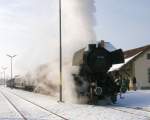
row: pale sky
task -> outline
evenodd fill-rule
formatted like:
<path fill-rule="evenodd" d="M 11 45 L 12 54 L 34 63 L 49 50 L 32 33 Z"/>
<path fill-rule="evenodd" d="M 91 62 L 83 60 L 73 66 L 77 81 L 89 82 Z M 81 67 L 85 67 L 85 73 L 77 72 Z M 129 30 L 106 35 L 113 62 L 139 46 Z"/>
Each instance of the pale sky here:
<path fill-rule="evenodd" d="M 150 0 L 96 0 L 96 10 L 97 8 L 96 17 L 97 23 L 96 30 L 98 39 L 103 39 L 109 41 L 116 46 L 124 49 L 128 49 L 137 47 L 145 45 L 150 44 Z"/>
<path fill-rule="evenodd" d="M 0 62 L 0 66 L 8 66 L 7 72 L 11 71 L 9 67 L 10 61 L 6 56 L 6 54 L 16 54 L 17 56 L 14 61 L 14 66 L 18 67 L 22 64 L 24 64 L 21 69 L 30 68 L 31 64 L 38 64 L 47 62 L 48 57 L 47 54 L 53 54 L 53 52 L 57 50 L 55 49 L 59 46 L 55 44 L 49 46 L 49 39 L 54 40 L 58 39 L 58 13 L 56 12 L 58 9 L 58 0 L 0 0 L 0 53 L 1 57 Z M 122 48 L 126 50 L 126 49 L 138 47 L 143 45 L 150 44 L 150 37 L 149 33 L 150 29 L 150 0 L 95 0 L 96 9 L 95 18 L 97 22 L 95 29 L 97 40 L 101 40 L 102 39 L 110 42 L 118 48 Z M 18 74 L 19 71 L 16 70 L 15 74 Z M 39 59 L 39 56 L 44 59 Z M 31 60 L 34 58 L 34 61 Z"/>
<path fill-rule="evenodd" d="M 8 66 L 7 72 L 10 72 L 10 59 L 5 55 L 7 54 L 11 54 L 11 55 L 15 54 L 18 55 L 14 58 L 13 62 L 15 67 L 19 67 L 20 69 L 20 65 L 22 65 L 21 67 L 22 71 L 27 68 L 32 68 L 32 65 L 35 64 L 46 63 L 48 60 L 47 55 L 49 51 L 49 54 L 53 53 L 53 51 L 56 51 L 55 47 L 59 45 L 53 45 L 54 48 L 49 47 L 49 41 L 54 39 L 58 39 L 58 19 L 58 15 L 55 11 L 59 8 L 56 7 L 57 3 L 56 0 L 20 0 L 0 0 L 0 52 L 1 56 L 0 63 L 0 69 L 2 65 L 3 66 Z M 19 71 L 14 70 L 14 74 L 18 74 Z"/>

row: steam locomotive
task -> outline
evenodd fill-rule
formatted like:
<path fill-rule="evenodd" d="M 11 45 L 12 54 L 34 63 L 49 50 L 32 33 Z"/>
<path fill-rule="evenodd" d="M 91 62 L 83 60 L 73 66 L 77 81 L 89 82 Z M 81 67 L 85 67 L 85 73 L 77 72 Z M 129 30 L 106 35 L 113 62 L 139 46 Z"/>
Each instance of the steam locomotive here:
<path fill-rule="evenodd" d="M 98 103 L 99 100 L 103 100 L 108 99 L 113 103 L 115 103 L 117 100 L 117 93 L 119 92 L 120 88 L 119 89 L 113 77 L 108 72 L 108 71 L 114 63 L 115 64 L 123 63 L 124 61 L 124 57 L 123 53 L 121 49 L 119 49 L 112 51 L 107 50 L 104 45 L 104 44 L 103 40 L 101 43 L 95 44 L 89 44 L 88 46 L 88 50 L 82 49 L 78 51 L 74 54 L 73 61 L 73 65 L 75 66 L 79 66 L 79 73 L 75 74 L 73 74 L 74 80 L 76 87 L 76 92 L 79 97 L 85 97 L 89 100 L 87 102 L 91 104 L 95 104 Z"/>

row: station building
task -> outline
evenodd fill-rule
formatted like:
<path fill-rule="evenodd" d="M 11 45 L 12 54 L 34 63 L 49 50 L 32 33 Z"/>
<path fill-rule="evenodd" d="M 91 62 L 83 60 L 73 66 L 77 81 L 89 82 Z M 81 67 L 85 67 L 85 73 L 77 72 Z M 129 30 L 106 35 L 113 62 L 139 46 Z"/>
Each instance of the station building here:
<path fill-rule="evenodd" d="M 109 71 L 114 72 L 120 72 L 118 73 L 122 75 L 122 78 L 128 78 L 130 81 L 130 87 L 132 87 L 132 78 L 135 77 L 136 77 L 137 84 L 137 88 L 140 89 L 150 89 L 150 45 L 146 45 L 146 46 L 141 47 L 124 51 L 125 62 L 122 64 L 117 64 L 112 66 Z"/>

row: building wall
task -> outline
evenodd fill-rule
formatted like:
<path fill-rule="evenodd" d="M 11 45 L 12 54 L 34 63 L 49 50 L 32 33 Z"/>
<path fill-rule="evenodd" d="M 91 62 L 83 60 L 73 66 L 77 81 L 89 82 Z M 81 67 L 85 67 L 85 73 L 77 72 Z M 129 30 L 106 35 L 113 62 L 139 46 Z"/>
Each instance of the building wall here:
<path fill-rule="evenodd" d="M 148 70 L 150 67 L 150 60 L 147 59 L 147 54 L 150 53 L 150 50 L 149 50 L 146 52 L 137 59 L 136 60 L 135 62 L 134 60 L 133 66 L 134 74 L 137 80 L 137 85 L 138 89 L 146 88 L 150 88 L 150 85 L 148 77 Z"/>

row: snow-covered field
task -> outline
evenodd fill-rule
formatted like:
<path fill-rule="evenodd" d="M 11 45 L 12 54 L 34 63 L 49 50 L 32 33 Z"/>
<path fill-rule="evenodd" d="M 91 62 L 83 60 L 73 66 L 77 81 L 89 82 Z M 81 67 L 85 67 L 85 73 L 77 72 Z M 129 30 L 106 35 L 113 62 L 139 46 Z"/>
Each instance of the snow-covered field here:
<path fill-rule="evenodd" d="M 14 109 L 10 104 L 5 98 L 3 95 L 7 96 L 10 101 L 21 111 L 23 115 L 25 115 L 27 119 L 34 120 L 62 120 L 66 118 L 66 119 L 73 120 L 85 120 L 83 119 L 90 120 L 150 120 L 150 92 L 149 90 L 141 91 L 130 91 L 123 95 L 124 99 L 119 99 L 116 105 L 103 106 L 85 105 L 80 105 L 68 103 L 58 103 L 56 99 L 49 96 L 42 95 L 24 91 L 20 90 L 12 89 L 8 88 L 0 87 L 0 91 L 4 94 L 0 94 L 0 120 L 17 120 L 22 118 Z M 62 117 L 59 117 L 49 112 L 52 112 L 61 116 Z M 27 102 L 29 101 L 33 102 L 31 103 Z"/>

